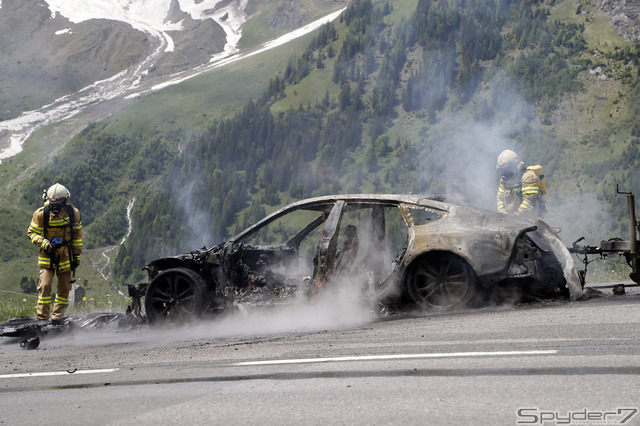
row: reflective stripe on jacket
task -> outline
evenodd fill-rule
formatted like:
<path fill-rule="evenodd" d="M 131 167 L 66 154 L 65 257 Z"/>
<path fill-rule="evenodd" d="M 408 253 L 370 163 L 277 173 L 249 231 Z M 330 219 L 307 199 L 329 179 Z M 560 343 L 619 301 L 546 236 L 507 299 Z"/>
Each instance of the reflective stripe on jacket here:
<path fill-rule="evenodd" d="M 517 216 L 534 217 L 538 215 L 539 201 L 541 195 L 540 188 L 540 180 L 537 174 L 531 170 L 526 170 L 521 176 L 510 180 L 502 178 L 500 184 L 497 195 L 497 210 L 500 212 Z"/>
<path fill-rule="evenodd" d="M 41 268 L 47 268 L 56 267 L 61 272 L 71 268 L 71 260 L 69 256 L 69 247 L 70 247 L 76 260 L 80 260 L 83 248 L 82 239 L 82 225 L 78 209 L 74 207 L 74 222 L 70 224 L 66 209 L 64 207 L 57 215 L 50 211 L 49 222 L 45 235 L 43 235 L 44 229 L 44 206 L 34 212 L 27 234 L 33 244 L 40 247 L 45 238 L 50 242 L 55 237 L 62 237 L 63 245 L 55 250 L 55 253 L 48 253 L 41 247 L 38 254 L 38 263 Z M 72 228 L 73 230 L 73 241 L 72 238 Z"/>

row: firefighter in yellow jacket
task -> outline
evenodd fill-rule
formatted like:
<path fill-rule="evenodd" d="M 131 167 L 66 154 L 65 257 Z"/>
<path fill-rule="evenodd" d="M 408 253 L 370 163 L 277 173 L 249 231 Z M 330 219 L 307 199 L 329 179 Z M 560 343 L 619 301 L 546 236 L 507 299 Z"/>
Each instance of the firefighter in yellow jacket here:
<path fill-rule="evenodd" d="M 33 244 L 39 246 L 38 262 L 40 269 L 38 287 L 37 319 L 44 320 L 49 319 L 51 304 L 52 285 L 54 277 L 57 273 L 58 279 L 57 290 L 52 318 L 58 318 L 63 317 L 69 302 L 69 295 L 72 285 L 72 273 L 80 262 L 82 250 L 82 225 L 78 209 L 68 203 L 70 193 L 63 185 L 56 183 L 47 190 L 44 196 L 44 206 L 34 212 L 27 234 Z"/>
<path fill-rule="evenodd" d="M 538 217 L 542 217 L 545 211 L 544 199 L 542 198 L 541 179 L 539 175 L 533 170 L 524 167 L 524 163 L 520 161 L 516 153 L 508 149 L 499 154 L 497 168 L 500 175 L 500 183 L 497 195 L 497 211 L 503 213 L 533 219 Z"/>

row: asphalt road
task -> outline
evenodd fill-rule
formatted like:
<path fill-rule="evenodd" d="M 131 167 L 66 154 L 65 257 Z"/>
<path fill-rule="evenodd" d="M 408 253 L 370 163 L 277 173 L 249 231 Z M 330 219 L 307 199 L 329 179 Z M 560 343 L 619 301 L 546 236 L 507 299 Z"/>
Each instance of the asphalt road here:
<path fill-rule="evenodd" d="M 22 350 L 14 339 L 0 338 L 0 424 L 263 424 L 492 424 L 640 424 L 640 291 L 629 288 L 624 296 L 613 296 L 608 288 L 604 296 L 580 302 L 543 302 L 443 315 L 398 314 L 380 318 L 365 315 L 334 322 L 310 322 L 307 314 L 317 314 L 313 310 L 289 311 L 287 316 L 255 314 L 187 327 L 168 329 L 146 327 L 128 331 L 96 330 L 44 339 L 37 350 Z"/>

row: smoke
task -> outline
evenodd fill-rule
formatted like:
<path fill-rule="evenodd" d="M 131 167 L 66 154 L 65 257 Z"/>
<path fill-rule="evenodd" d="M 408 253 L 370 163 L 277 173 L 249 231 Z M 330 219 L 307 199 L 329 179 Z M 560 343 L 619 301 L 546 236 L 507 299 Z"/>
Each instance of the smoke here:
<path fill-rule="evenodd" d="M 181 228 L 183 231 L 180 237 L 180 244 L 181 250 L 191 250 L 205 246 L 209 247 L 219 242 L 215 239 L 210 230 L 212 217 L 211 213 L 199 207 L 199 203 L 196 202 L 198 196 L 194 194 L 193 185 L 186 188 L 174 188 L 175 199 L 179 207 L 184 209 L 183 216 L 185 219 Z M 193 177 L 192 182 L 197 182 L 199 177 Z"/>
<path fill-rule="evenodd" d="M 445 117 L 441 124 L 446 131 L 435 133 L 441 138 L 444 148 L 441 158 L 436 160 L 443 168 L 443 172 L 439 177 L 445 189 L 445 194 L 450 201 L 467 204 L 489 209 L 495 209 L 495 199 L 497 179 L 496 170 L 496 157 L 505 148 L 516 149 L 514 142 L 505 136 L 500 125 L 495 123 L 486 123 L 474 121 L 472 117 L 456 114 Z"/>
<path fill-rule="evenodd" d="M 291 333 L 346 329 L 368 323 L 377 318 L 363 292 L 362 287 L 356 280 L 335 282 L 312 297 L 297 297 L 289 304 L 241 305 L 225 313 L 180 325 L 166 325 L 160 324 L 132 330 L 104 327 L 100 329 L 76 330 L 71 334 L 45 340 L 49 346 L 72 345 L 80 346 L 125 343 L 152 343 L 156 345 L 169 345 L 177 343 L 207 340 L 253 338 L 267 336 L 275 336 Z"/>
<path fill-rule="evenodd" d="M 331 330 L 341 329 L 356 326 L 372 321 L 375 316 L 363 295 L 362 290 L 356 281 L 343 281 L 332 283 L 329 288 L 324 288 L 316 295 L 309 298 L 300 297 L 290 304 L 270 307 L 254 306 L 246 306 L 220 319 L 190 327 L 185 332 L 194 337 L 208 338 L 244 337 L 308 331 Z"/>
<path fill-rule="evenodd" d="M 423 139 L 419 143 L 424 166 L 418 180 L 424 185 L 423 192 L 437 195 L 445 195 L 448 201 L 480 207 L 489 210 L 496 211 L 496 196 L 499 180 L 496 170 L 497 157 L 502 150 L 511 149 L 517 153 L 526 166 L 539 164 L 543 167 L 548 189 L 547 203 L 548 213 L 543 219 L 551 226 L 559 230 L 561 238 L 569 245 L 584 235 L 588 243 L 594 245 L 602 239 L 610 238 L 617 227 L 608 214 L 610 205 L 596 195 L 596 188 L 578 177 L 584 173 L 582 164 L 570 149 L 570 145 L 556 137 L 552 130 L 543 128 L 535 107 L 520 96 L 513 88 L 513 84 L 505 73 L 499 72 L 477 92 L 465 106 L 455 111 L 448 109 L 441 110 L 436 120 L 430 124 Z M 422 96 L 431 96 L 428 91 Z"/>
<path fill-rule="evenodd" d="M 466 204 L 491 210 L 496 208 L 496 193 L 499 180 L 496 171 L 497 157 L 502 150 L 511 149 L 517 152 L 522 151 L 519 143 L 508 136 L 510 130 L 502 123 L 494 121 L 476 121 L 471 114 L 458 113 L 443 116 L 439 123 L 430 131 L 428 139 L 424 140 L 423 144 L 432 146 L 425 158 L 425 166 L 419 179 L 427 185 L 423 192 L 435 195 L 445 195 L 450 202 Z"/>
<path fill-rule="evenodd" d="M 171 249 L 182 252 L 189 251 L 205 246 L 210 247 L 220 242 L 220 236 L 212 234 L 212 221 L 220 220 L 219 211 L 213 211 L 211 196 L 203 196 L 203 193 L 210 193 L 205 189 L 215 184 L 207 175 L 208 171 L 201 167 L 193 166 L 197 163 L 196 154 L 193 150 L 182 148 L 186 146 L 194 145 L 193 141 L 202 136 L 196 132 L 182 136 L 178 145 L 182 159 L 177 163 L 181 165 L 181 169 L 174 165 L 174 170 L 169 174 L 170 178 L 165 179 L 167 190 L 170 194 L 176 216 L 180 221 L 178 240 L 178 247 Z"/>
<path fill-rule="evenodd" d="M 559 236 L 568 247 L 581 237 L 586 239 L 580 243 L 595 246 L 599 245 L 600 241 L 615 237 L 627 239 L 628 235 L 620 235 L 616 228 L 617 225 L 609 213 L 610 206 L 593 193 L 575 193 L 554 194 L 549 200 L 549 214 L 543 219 L 548 223 L 559 230 Z"/>

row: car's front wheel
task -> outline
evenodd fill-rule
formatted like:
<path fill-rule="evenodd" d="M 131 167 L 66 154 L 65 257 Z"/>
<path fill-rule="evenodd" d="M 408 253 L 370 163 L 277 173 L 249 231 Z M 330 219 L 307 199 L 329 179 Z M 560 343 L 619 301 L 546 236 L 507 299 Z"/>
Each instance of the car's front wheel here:
<path fill-rule="evenodd" d="M 175 268 L 161 272 L 149 283 L 145 296 L 145 310 L 150 323 L 166 320 L 173 322 L 188 320 L 198 317 L 204 312 L 208 304 L 207 289 L 204 279 L 194 271 L 184 268 Z"/>
<path fill-rule="evenodd" d="M 412 269 L 406 282 L 408 295 L 413 302 L 422 307 L 429 310 L 447 310 L 464 308 L 469 303 L 476 291 L 476 276 L 472 269 L 464 259 L 452 254 L 443 252 L 428 255 L 418 260 Z"/>

